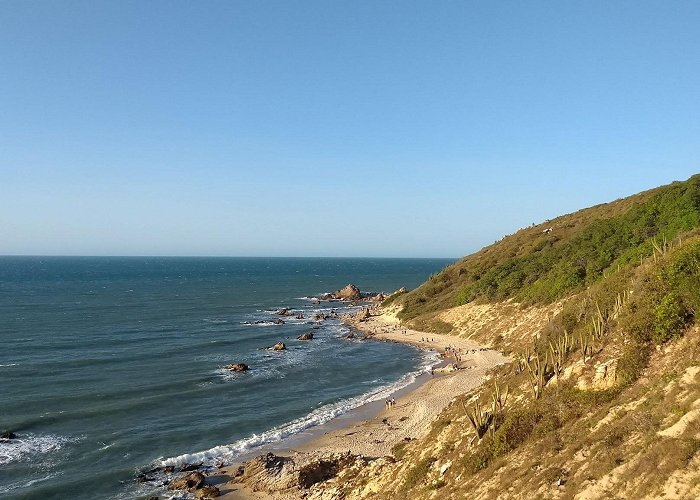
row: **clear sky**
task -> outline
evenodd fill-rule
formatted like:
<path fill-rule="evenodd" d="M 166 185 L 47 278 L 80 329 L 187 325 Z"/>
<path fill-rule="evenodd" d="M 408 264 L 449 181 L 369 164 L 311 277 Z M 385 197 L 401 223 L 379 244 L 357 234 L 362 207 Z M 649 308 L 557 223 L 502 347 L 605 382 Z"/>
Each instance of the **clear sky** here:
<path fill-rule="evenodd" d="M 0 254 L 82 255 L 463 256 L 522 226 L 690 176 L 700 171 L 700 1 L 422 1 L 96 1 L 1 0 L 0 5 Z"/>

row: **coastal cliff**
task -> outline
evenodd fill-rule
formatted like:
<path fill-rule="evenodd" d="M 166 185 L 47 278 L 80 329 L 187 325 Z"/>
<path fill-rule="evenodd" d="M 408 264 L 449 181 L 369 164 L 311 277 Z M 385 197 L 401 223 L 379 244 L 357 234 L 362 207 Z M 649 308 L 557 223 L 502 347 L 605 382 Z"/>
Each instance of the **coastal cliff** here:
<path fill-rule="evenodd" d="M 384 302 L 376 324 L 423 333 L 422 341 L 431 335 L 475 342 L 506 354 L 513 362 L 495 365 L 480 385 L 453 397 L 419 437 L 398 442 L 385 457 L 351 453 L 338 460 L 333 472 L 306 488 L 295 489 L 297 497 L 321 499 L 362 498 L 390 499 L 400 495 L 407 498 L 697 498 L 700 494 L 700 250 L 700 174 L 689 179 L 525 228 L 446 268 L 413 291 L 390 296 Z"/>

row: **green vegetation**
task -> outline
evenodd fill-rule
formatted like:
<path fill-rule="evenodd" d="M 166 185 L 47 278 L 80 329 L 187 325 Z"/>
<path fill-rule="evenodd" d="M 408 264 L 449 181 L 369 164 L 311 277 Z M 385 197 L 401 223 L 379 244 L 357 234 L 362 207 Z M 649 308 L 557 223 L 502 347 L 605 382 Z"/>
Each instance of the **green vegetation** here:
<path fill-rule="evenodd" d="M 700 174 L 684 182 L 678 182 L 608 204 L 589 208 L 534 227 L 524 229 L 454 264 L 434 275 L 419 288 L 400 297 L 399 303 L 403 304 L 402 319 L 409 320 L 473 301 L 500 301 L 513 298 L 524 304 L 544 304 L 553 302 L 585 289 L 620 268 L 638 265 L 644 258 L 662 256 L 669 249 L 679 244 L 677 237 L 700 226 Z M 669 298 L 665 310 L 658 312 L 668 323 L 656 336 L 664 337 L 683 322 L 673 314 L 683 314 L 674 308 L 673 298 Z M 680 270 L 685 267 L 697 269 L 699 264 L 696 257 L 690 256 L 678 264 Z"/>
<path fill-rule="evenodd" d="M 403 486 L 407 490 L 408 490 L 425 481 L 432 465 L 437 459 L 433 457 L 428 457 L 418 461 L 418 462 L 414 467 L 410 469 L 406 475 Z"/>

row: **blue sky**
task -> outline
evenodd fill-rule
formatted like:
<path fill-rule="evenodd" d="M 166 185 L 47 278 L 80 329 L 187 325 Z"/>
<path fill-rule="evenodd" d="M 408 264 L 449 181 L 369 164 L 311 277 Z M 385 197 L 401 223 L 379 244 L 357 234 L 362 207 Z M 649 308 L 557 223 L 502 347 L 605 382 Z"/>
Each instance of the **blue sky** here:
<path fill-rule="evenodd" d="M 85 255 L 458 256 L 468 254 L 528 224 L 688 177 L 700 169 L 700 2 L 592 1 L 588 2 L 320 1 L 59 1 L 3 0 L 0 11 L 0 254 Z"/>

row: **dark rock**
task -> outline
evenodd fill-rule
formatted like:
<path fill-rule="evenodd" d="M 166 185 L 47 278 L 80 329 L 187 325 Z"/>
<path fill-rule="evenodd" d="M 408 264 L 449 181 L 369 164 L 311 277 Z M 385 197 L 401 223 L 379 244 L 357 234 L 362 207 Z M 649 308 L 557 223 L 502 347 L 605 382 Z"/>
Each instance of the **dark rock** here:
<path fill-rule="evenodd" d="M 179 472 L 188 472 L 197 470 L 202 467 L 202 463 L 197 464 L 185 464 L 180 468 Z"/>
<path fill-rule="evenodd" d="M 289 309 L 285 307 L 286 308 L 282 308 L 276 311 L 276 314 L 280 316 L 286 316 L 290 315 Z"/>
<path fill-rule="evenodd" d="M 355 338 L 355 334 L 352 332 L 351 332 L 344 337 L 346 339 L 353 339 Z"/>
<path fill-rule="evenodd" d="M 299 320 L 304 318 L 303 312 L 300 312 L 296 314 L 295 318 Z"/>
<path fill-rule="evenodd" d="M 243 363 L 234 363 L 236 364 L 231 364 L 224 367 L 224 369 L 235 372 L 243 372 L 248 370 L 249 369 L 248 365 L 247 365 Z M 185 470 L 187 469 L 183 469 L 181 470 Z"/>
<path fill-rule="evenodd" d="M 323 321 L 325 318 L 325 316 L 323 312 L 317 312 L 316 314 L 315 312 L 313 319 L 317 321 Z"/>
<path fill-rule="evenodd" d="M 169 490 L 185 490 L 190 491 L 198 488 L 204 483 L 205 477 L 201 472 L 197 471 L 193 471 L 179 478 L 172 480 L 168 486 Z"/>
<path fill-rule="evenodd" d="M 17 435 L 13 432 L 9 431 L 0 435 L 0 439 L 5 440 L 12 440 L 17 438 Z"/>
<path fill-rule="evenodd" d="M 299 340 L 305 341 L 308 340 L 312 340 L 314 336 L 312 332 L 307 332 L 296 338 Z"/>

